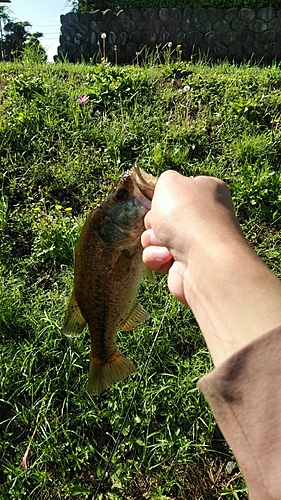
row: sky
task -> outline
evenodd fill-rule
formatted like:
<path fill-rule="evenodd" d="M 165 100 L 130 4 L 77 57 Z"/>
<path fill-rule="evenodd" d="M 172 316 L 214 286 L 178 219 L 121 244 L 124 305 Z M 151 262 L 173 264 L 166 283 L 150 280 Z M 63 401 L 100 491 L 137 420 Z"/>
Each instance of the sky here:
<path fill-rule="evenodd" d="M 28 30 L 32 33 L 39 31 L 44 33 L 44 37 L 40 38 L 40 42 L 46 50 L 48 57 L 48 61 L 53 62 L 53 56 L 57 54 L 57 47 L 59 46 L 60 26 L 60 15 L 71 11 L 71 5 L 65 0 L 11 0 L 10 4 L 3 3 L 0 5 L 9 7 L 10 12 L 10 16 L 15 22 L 20 21 L 27 21 L 33 26 Z"/>

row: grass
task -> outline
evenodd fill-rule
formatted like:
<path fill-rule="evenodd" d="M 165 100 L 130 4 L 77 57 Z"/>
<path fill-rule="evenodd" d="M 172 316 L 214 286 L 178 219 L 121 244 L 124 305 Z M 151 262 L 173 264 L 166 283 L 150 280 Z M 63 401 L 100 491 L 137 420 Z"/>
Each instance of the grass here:
<path fill-rule="evenodd" d="M 230 187 L 238 217 L 248 240 L 276 274 L 280 278 L 280 236 L 281 72 L 279 66 L 240 65 L 175 62 L 162 65 L 153 60 L 142 66 L 117 67 L 103 63 L 95 65 L 59 63 L 54 65 L 26 59 L 0 65 L 0 130 L 1 152 L 0 183 L 0 326 L 1 344 L 0 451 L 0 499 L 92 499 L 125 416 L 168 300 L 170 304 L 165 314 L 159 337 L 122 432 L 121 440 L 98 498 L 104 500 L 125 499 L 174 499 L 203 500 L 247 498 L 243 480 L 233 457 L 218 429 L 206 402 L 196 387 L 196 381 L 212 368 L 210 357 L 191 312 L 170 298 L 165 277 L 158 276 L 156 285 L 143 280 L 140 290 L 140 300 L 152 317 L 147 323 L 130 332 L 120 332 L 117 343 L 139 369 L 136 374 L 114 386 L 100 397 L 92 398 L 86 392 L 90 342 L 87 333 L 78 339 L 63 338 L 60 331 L 73 280 L 73 250 L 86 215 L 124 170 L 137 160 L 146 171 L 158 175 L 166 169 L 173 168 L 186 175 L 215 175 L 226 181 Z M 22 458 L 29 445 L 29 470 L 23 469 Z M 88 101 L 81 105 L 77 100 L 77 95 L 89 95 Z"/>

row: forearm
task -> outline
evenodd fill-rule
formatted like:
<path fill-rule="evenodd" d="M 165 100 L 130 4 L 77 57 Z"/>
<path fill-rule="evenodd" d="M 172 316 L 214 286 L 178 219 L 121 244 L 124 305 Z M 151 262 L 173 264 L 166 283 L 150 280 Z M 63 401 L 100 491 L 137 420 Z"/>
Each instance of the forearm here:
<path fill-rule="evenodd" d="M 197 250 L 197 254 L 193 259 L 190 255 L 190 263 L 185 272 L 185 292 L 186 300 L 193 312 L 206 341 L 209 350 L 216 366 L 246 344 L 266 331 L 281 323 L 281 283 L 248 245 L 242 235 L 232 239 L 232 246 L 226 249 L 227 241 L 222 244 L 217 244 L 216 249 L 212 249 L 212 245 Z"/>

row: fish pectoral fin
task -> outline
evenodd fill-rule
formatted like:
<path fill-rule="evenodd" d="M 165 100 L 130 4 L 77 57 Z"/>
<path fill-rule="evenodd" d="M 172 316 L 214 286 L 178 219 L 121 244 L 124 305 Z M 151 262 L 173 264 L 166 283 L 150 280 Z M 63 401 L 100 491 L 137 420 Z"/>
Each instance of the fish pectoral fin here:
<path fill-rule="evenodd" d="M 105 391 L 111 384 L 122 380 L 136 371 L 135 367 L 118 349 L 108 360 L 104 362 L 94 357 L 91 352 L 90 359 L 90 364 L 88 386 L 88 392 L 92 395 L 98 395 Z"/>
<path fill-rule="evenodd" d="M 128 316 L 121 324 L 121 328 L 124 330 L 130 330 L 147 320 L 150 316 L 149 315 L 139 302 L 136 302 L 130 312 Z"/>
<path fill-rule="evenodd" d="M 86 321 L 82 315 L 82 314 L 73 291 L 67 310 L 65 315 L 64 324 L 62 328 L 62 332 L 67 336 L 72 337 L 76 337 L 80 336 L 83 330 L 86 325 Z"/>
<path fill-rule="evenodd" d="M 154 283 L 156 283 L 155 273 L 152 269 L 145 265 L 144 268 L 143 275 L 149 280 Z"/>

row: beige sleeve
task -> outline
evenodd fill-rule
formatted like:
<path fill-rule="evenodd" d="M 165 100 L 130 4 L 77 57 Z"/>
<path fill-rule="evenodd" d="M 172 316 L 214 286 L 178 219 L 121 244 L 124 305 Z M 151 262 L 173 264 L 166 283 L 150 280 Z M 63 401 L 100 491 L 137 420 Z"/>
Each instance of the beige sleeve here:
<path fill-rule="evenodd" d="M 281 500 L 281 324 L 270 331 L 248 344 L 225 361 L 211 372 L 200 379 L 197 385 L 206 397 L 216 420 L 225 438 L 232 450 L 240 466 L 248 488 L 250 500 Z"/>

